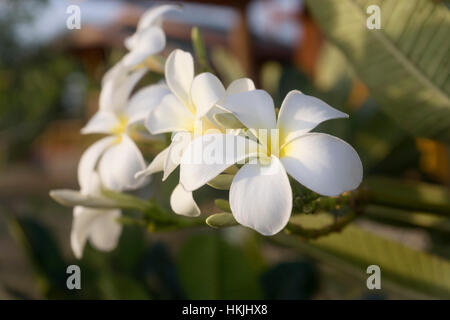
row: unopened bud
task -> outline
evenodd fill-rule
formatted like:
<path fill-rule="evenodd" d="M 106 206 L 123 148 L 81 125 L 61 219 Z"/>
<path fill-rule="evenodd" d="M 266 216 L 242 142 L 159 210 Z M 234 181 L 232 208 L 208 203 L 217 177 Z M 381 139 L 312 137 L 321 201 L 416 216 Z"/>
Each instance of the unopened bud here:
<path fill-rule="evenodd" d="M 206 223 L 211 227 L 216 228 L 228 227 L 233 226 L 238 224 L 237 222 L 231 213 L 218 213 L 210 216 L 206 219 Z"/>
<path fill-rule="evenodd" d="M 76 190 L 62 189 L 52 190 L 49 195 L 56 201 L 62 205 L 71 207 L 76 206 L 82 206 L 96 208 L 117 208 L 118 204 L 114 201 L 106 198 L 95 196 L 86 195 Z"/>

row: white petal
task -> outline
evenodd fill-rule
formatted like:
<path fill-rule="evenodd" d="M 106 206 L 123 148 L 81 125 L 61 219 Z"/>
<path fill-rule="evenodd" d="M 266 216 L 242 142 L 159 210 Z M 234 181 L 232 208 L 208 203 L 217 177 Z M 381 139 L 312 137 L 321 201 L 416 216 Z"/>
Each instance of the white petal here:
<path fill-rule="evenodd" d="M 358 187 L 362 180 L 363 168 L 359 157 L 355 150 L 346 142 L 336 137 L 330 135 L 318 133 L 310 133 L 299 137 L 290 142 L 283 148 L 281 153 L 282 157 L 281 160 L 290 175 L 306 187 L 320 194 L 330 196 L 335 196 Z"/>
<path fill-rule="evenodd" d="M 146 128 L 153 134 L 177 131 L 193 131 L 194 116 L 180 101 L 177 97 L 172 94 L 169 94 L 164 97 L 159 105 L 155 107 L 146 120 Z"/>
<path fill-rule="evenodd" d="M 105 78 L 102 84 L 102 89 L 101 89 L 99 102 L 101 110 L 119 113 L 123 111 L 126 107 L 129 96 L 134 87 L 146 72 L 145 68 L 140 69 L 131 73 L 128 72 L 126 68 L 119 68 L 115 70 Z"/>
<path fill-rule="evenodd" d="M 117 63 L 106 72 L 105 73 L 102 78 L 102 87 L 104 86 L 106 82 L 110 81 L 112 79 L 117 77 L 121 75 L 125 75 L 128 71 L 128 68 L 125 67 L 122 60 L 121 60 Z"/>
<path fill-rule="evenodd" d="M 95 172 L 96 167 L 99 159 L 106 149 L 114 143 L 115 137 L 106 137 L 93 144 L 85 151 L 81 157 L 78 167 L 78 180 L 81 190 L 88 190 L 91 182 L 91 177 Z"/>
<path fill-rule="evenodd" d="M 210 110 L 206 115 L 198 119 L 196 119 L 196 121 L 194 125 L 194 134 L 198 135 L 203 134 L 221 133 L 225 133 L 225 130 L 215 121 L 213 116 L 217 108 L 221 112 L 223 112 L 223 109 L 219 109 L 219 108 L 214 107 L 210 109 Z"/>
<path fill-rule="evenodd" d="M 262 90 L 254 90 L 250 91 L 233 94 L 226 97 L 218 103 L 218 105 L 233 113 L 244 125 L 250 129 L 271 129 L 276 127 L 276 118 L 273 100 L 268 93 Z"/>
<path fill-rule="evenodd" d="M 165 13 L 171 10 L 179 10 L 183 7 L 177 4 L 173 4 L 175 5 L 163 5 L 155 6 L 147 10 L 141 17 L 138 23 L 137 30 L 138 31 L 144 30 L 145 29 L 155 24 L 160 17 Z"/>
<path fill-rule="evenodd" d="M 193 80 L 194 76 L 194 64 L 192 56 L 189 52 L 186 52 L 179 49 L 175 49 L 169 56 L 166 61 L 165 66 L 165 73 L 166 81 L 169 87 L 174 94 L 186 105 L 190 105 L 190 100 L 189 96 L 191 84 Z"/>
<path fill-rule="evenodd" d="M 237 136 L 229 134 L 208 134 L 199 137 L 193 140 L 186 149 L 181 160 L 180 173 L 180 182 L 187 191 L 192 191 L 199 188 L 218 175 L 228 167 L 251 156 L 256 155 L 258 150 L 258 144 L 241 136 Z"/>
<path fill-rule="evenodd" d="M 208 72 L 206 72 L 196 76 L 193 81 L 190 91 L 192 101 L 195 106 L 196 110 L 196 117 L 198 118 L 202 117 L 221 99 L 225 96 L 225 89 L 223 85 L 219 79 L 214 75 Z"/>
<path fill-rule="evenodd" d="M 278 117 L 278 127 L 280 130 L 280 140 L 282 144 L 290 141 L 303 134 L 308 132 L 322 122 L 332 119 L 339 118 L 347 118 L 348 115 L 338 110 L 333 108 L 321 100 L 317 98 L 303 94 L 300 91 L 294 90 L 288 93 L 281 106 Z"/>
<path fill-rule="evenodd" d="M 117 117 L 113 112 L 101 111 L 101 110 L 94 114 L 87 124 L 81 129 L 81 134 L 91 134 L 96 133 L 105 134 L 109 134 L 113 133 L 114 129 L 120 125 L 119 119 Z"/>
<path fill-rule="evenodd" d="M 122 134 L 120 143 L 111 146 L 102 156 L 99 163 L 99 171 L 101 180 L 106 188 L 113 190 L 119 191 L 138 188 L 149 181 L 148 178 L 135 179 L 135 174 L 140 171 L 144 170 L 146 166 L 142 154 L 135 144 L 127 135 Z"/>
<path fill-rule="evenodd" d="M 137 32 L 132 35 L 128 37 L 124 40 L 124 45 L 127 49 L 131 51 L 134 47 L 136 47 L 138 39 L 138 32 Z"/>
<path fill-rule="evenodd" d="M 102 183 L 99 175 L 97 171 L 93 171 L 89 176 L 87 182 L 80 191 L 83 194 L 87 195 L 103 197 L 101 190 L 102 186 Z"/>
<path fill-rule="evenodd" d="M 147 58 L 158 53 L 163 50 L 166 44 L 166 40 L 165 35 L 162 29 L 158 27 L 151 27 L 136 35 L 136 38 L 134 38 L 132 44 L 133 46 L 130 52 L 125 55 L 123 59 L 124 66 L 130 67 L 135 66 L 141 63 Z"/>
<path fill-rule="evenodd" d="M 165 160 L 169 151 L 170 146 L 162 150 L 158 155 L 157 154 L 153 160 L 145 170 L 140 171 L 135 174 L 135 178 L 138 179 L 144 176 L 147 176 L 157 172 L 163 171 L 164 170 L 164 166 Z"/>
<path fill-rule="evenodd" d="M 71 231 L 71 246 L 75 256 L 79 259 L 82 257 L 83 251 L 87 240 L 93 233 L 99 231 L 105 233 L 110 232 L 109 237 L 110 242 L 108 247 L 106 243 L 101 243 L 105 245 L 99 249 L 107 248 L 112 248 L 112 244 L 117 244 L 117 239 L 120 233 L 121 227 L 118 223 L 114 221 L 117 226 L 112 227 L 110 223 L 107 223 L 103 229 L 103 224 L 113 217 L 115 218 L 120 216 L 120 210 L 115 209 L 109 210 L 88 208 L 80 206 L 75 206 L 73 213 L 73 219 Z M 120 228 L 120 231 L 116 230 Z"/>
<path fill-rule="evenodd" d="M 286 172 L 278 158 L 272 156 L 271 164 L 263 167 L 257 164 L 246 164 L 240 169 L 234 178 L 230 190 L 230 204 L 233 215 L 238 223 L 253 229 L 264 235 L 274 235 L 283 229 L 288 222 L 291 214 L 292 206 L 292 192 Z"/>
<path fill-rule="evenodd" d="M 176 168 L 180 163 L 184 152 L 187 147 L 190 143 L 192 139 L 192 134 L 187 132 L 178 132 L 172 137 L 172 141 L 168 151 L 167 156 L 164 163 L 164 170 L 163 181 L 167 179 L 167 178 Z"/>
<path fill-rule="evenodd" d="M 86 207 L 76 206 L 73 211 L 73 219 L 71 231 L 71 246 L 73 251 L 76 258 L 80 259 L 83 253 L 84 247 L 88 238 L 92 219 L 95 218 L 95 214 L 91 214 L 94 212 L 96 213 L 101 210 L 85 208 Z"/>
<path fill-rule="evenodd" d="M 248 91 L 255 90 L 255 86 L 252 80 L 248 78 L 243 78 L 235 80 L 227 87 L 226 92 L 227 96 L 228 95 L 245 92 Z"/>
<path fill-rule="evenodd" d="M 109 210 L 100 215 L 93 221 L 90 234 L 90 241 L 95 248 L 102 251 L 110 251 L 116 248 L 117 246 L 122 229 L 122 225 L 116 220 L 121 217 L 121 210 L 115 209 L 117 210 Z"/>
<path fill-rule="evenodd" d="M 170 198 L 170 202 L 172 210 L 176 213 L 180 215 L 188 216 L 193 217 L 200 215 L 200 210 L 193 198 L 192 192 L 189 192 L 184 189 L 181 184 L 178 184 L 172 193 Z"/>
<path fill-rule="evenodd" d="M 125 111 L 125 114 L 128 119 L 129 126 L 137 122 L 145 120 L 153 109 L 160 104 L 164 96 L 170 92 L 168 88 L 165 84 L 156 84 L 147 86 L 141 89 L 132 96 Z"/>

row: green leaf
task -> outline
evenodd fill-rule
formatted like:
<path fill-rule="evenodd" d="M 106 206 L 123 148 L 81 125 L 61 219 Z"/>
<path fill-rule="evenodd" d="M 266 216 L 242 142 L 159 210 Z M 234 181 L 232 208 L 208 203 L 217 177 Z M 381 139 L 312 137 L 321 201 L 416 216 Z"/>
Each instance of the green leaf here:
<path fill-rule="evenodd" d="M 184 298 L 179 277 L 178 276 L 177 267 L 173 259 L 168 246 L 162 242 L 157 242 L 148 250 L 144 260 L 141 262 L 139 270 L 143 270 L 142 279 L 143 277 L 154 299 L 180 299 Z"/>
<path fill-rule="evenodd" d="M 353 85 L 354 77 L 353 73 L 345 57 L 338 48 L 328 41 L 324 43 L 324 44 L 320 52 L 317 63 L 317 71 L 314 80 L 314 84 L 322 93 L 326 99 L 325 101 L 331 105 L 337 107 L 345 105 L 349 96 Z"/>
<path fill-rule="evenodd" d="M 200 72 L 211 72 L 212 70 L 211 66 L 210 66 L 208 61 L 207 54 L 204 41 L 202 36 L 198 28 L 199 27 L 193 27 L 191 33 L 191 37 L 194 50 L 197 62 L 198 63 L 200 68 Z"/>
<path fill-rule="evenodd" d="M 311 299 L 317 291 L 319 282 L 319 276 L 317 268 L 309 262 L 301 261 L 295 261 L 293 262 L 283 262 L 276 265 L 264 273 L 262 280 L 266 299 L 289 300 L 298 300 Z"/>
<path fill-rule="evenodd" d="M 211 227 L 216 228 L 230 227 L 231 226 L 237 225 L 237 222 L 231 213 L 218 213 L 210 216 L 206 219 L 206 223 Z"/>
<path fill-rule="evenodd" d="M 376 205 L 369 205 L 364 208 L 364 216 L 369 217 L 375 220 L 385 222 L 396 225 L 405 226 L 412 226 L 416 228 L 418 227 L 432 231 L 436 231 L 444 233 L 450 233 L 450 220 L 446 217 L 437 215 L 427 212 L 415 212 Z"/>
<path fill-rule="evenodd" d="M 112 263 L 116 269 L 120 269 L 120 273 L 133 274 L 135 270 L 139 269 L 142 262 L 142 259 L 147 249 L 145 245 L 145 230 L 140 226 L 127 226 L 125 229 L 124 227 L 121 235 L 119 244 L 115 250 L 111 252 Z"/>
<path fill-rule="evenodd" d="M 108 270 L 103 270 L 99 275 L 98 283 L 99 289 L 102 295 L 102 298 L 110 300 L 146 300 L 151 298 L 145 287 L 142 282 L 134 278 L 130 275 L 124 274 L 125 273 L 112 272 Z"/>
<path fill-rule="evenodd" d="M 258 280 L 258 274 L 252 267 L 249 257 L 245 254 L 241 248 L 230 244 L 226 242 L 217 234 L 209 234 L 195 235 L 187 241 L 181 249 L 179 257 L 179 273 L 186 295 L 188 299 L 256 299 L 261 298 L 261 291 Z"/>
<path fill-rule="evenodd" d="M 448 75 L 450 55 L 448 36 L 450 32 L 450 13 L 442 3 L 426 0 L 405 1 L 391 0 L 339 0 L 307 0 L 308 6 L 324 32 L 342 51 L 353 66 L 360 79 L 365 82 L 374 98 L 379 102 L 383 110 L 401 126 L 412 134 L 433 138 L 450 143 L 450 79 Z M 381 9 L 381 30 L 371 30 L 366 27 L 367 14 L 366 9 L 368 5 L 378 5 Z"/>
<path fill-rule="evenodd" d="M 296 247 L 307 250 L 313 247 L 321 251 L 343 260 L 360 270 L 360 276 L 367 278 L 366 270 L 367 266 L 374 264 L 381 267 L 382 281 L 387 280 L 404 287 L 424 293 L 439 297 L 450 298 L 450 262 L 427 253 L 415 250 L 397 242 L 389 240 L 355 225 L 350 225 L 340 233 L 336 233 L 305 243 L 301 243 L 294 236 L 289 239 L 281 235 L 279 239 Z M 310 216 L 306 215 L 294 216 L 295 222 L 306 227 L 316 227 L 330 222 L 331 217 L 323 215 Z M 333 258 L 327 255 L 324 261 L 331 262 Z"/>
<path fill-rule="evenodd" d="M 41 293 L 47 298 L 53 299 L 72 298 L 76 296 L 76 292 L 68 290 L 66 286 L 66 269 L 69 264 L 65 261 L 57 244 L 47 228 L 40 224 L 29 218 L 11 218 L 8 222 L 9 230 L 13 237 L 23 250 L 27 258 L 32 265 L 37 285 Z"/>
<path fill-rule="evenodd" d="M 380 111 L 374 103 L 373 99 L 369 99 L 356 113 L 352 115 L 351 121 L 356 124 L 357 128 L 352 144 L 358 152 L 366 172 L 373 168 L 378 164 L 385 159 L 404 141 L 409 137 L 406 131 L 402 129 L 390 118 L 384 113 Z"/>
<path fill-rule="evenodd" d="M 383 205 L 414 210 L 422 210 L 448 216 L 450 215 L 450 190 L 445 187 L 421 182 L 409 181 L 400 181 L 384 177 L 367 177 L 364 182 L 362 189 L 366 192 L 368 200 L 371 203 Z"/>

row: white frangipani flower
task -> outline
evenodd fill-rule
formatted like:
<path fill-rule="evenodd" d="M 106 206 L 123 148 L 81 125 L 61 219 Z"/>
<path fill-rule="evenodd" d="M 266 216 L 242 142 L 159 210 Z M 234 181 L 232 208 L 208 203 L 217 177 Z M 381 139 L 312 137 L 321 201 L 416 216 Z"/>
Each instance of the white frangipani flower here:
<path fill-rule="evenodd" d="M 109 189 L 119 191 L 130 189 L 136 189 L 149 181 L 145 178 L 135 179 L 135 174 L 146 167 L 145 161 L 140 151 L 131 138 L 132 130 L 136 124 L 143 123 L 149 112 L 160 102 L 161 98 L 169 92 L 167 87 L 163 84 L 152 85 L 142 88 L 129 99 L 132 89 L 144 74 L 146 70 L 138 70 L 129 74 L 124 68 L 115 66 L 104 80 L 100 97 L 100 109 L 82 130 L 83 134 L 101 133 L 109 135 L 101 139 L 88 148 L 81 158 L 79 175 L 90 175 L 94 170 L 98 170 L 102 183 Z"/>
<path fill-rule="evenodd" d="M 171 132 L 173 133 L 171 145 L 156 156 L 148 168 L 136 176 L 140 177 L 160 171 L 164 171 L 163 181 L 174 171 L 179 164 L 184 151 L 195 135 L 200 135 L 210 130 L 223 131 L 222 127 L 216 124 L 212 118 L 215 104 L 229 95 L 254 89 L 254 83 L 249 79 L 240 79 L 235 81 L 226 89 L 216 76 L 208 72 L 202 73 L 194 77 L 194 62 L 190 53 L 177 49 L 170 54 L 165 65 L 165 78 L 171 93 L 165 96 L 159 105 L 153 109 L 146 122 L 146 126 L 152 134 L 157 134 Z M 182 186 L 178 185 L 171 196 L 171 205 L 174 212 L 181 215 L 196 216 L 200 214 L 200 210 L 194 200 L 191 192 L 186 192 Z"/>
<path fill-rule="evenodd" d="M 92 208 L 81 206 L 75 206 L 73 212 L 73 219 L 71 233 L 71 246 L 75 256 L 79 259 L 82 257 L 83 252 L 87 239 L 97 249 L 103 251 L 110 251 L 116 248 L 122 229 L 122 225 L 116 221 L 121 215 L 121 209 L 106 209 Z M 102 197 L 101 192 L 101 184 L 99 175 L 95 171 L 91 171 L 89 175 L 85 172 L 79 172 L 82 170 L 81 165 L 78 170 L 79 182 L 82 194 L 92 196 Z"/>
<path fill-rule="evenodd" d="M 197 138 L 192 142 L 184 153 L 181 163 L 180 182 L 187 191 L 194 191 L 215 177 L 233 164 L 247 158 L 257 158 L 256 162 L 243 165 L 233 179 L 230 190 L 230 205 L 236 221 L 243 225 L 254 229 L 264 235 L 275 235 L 287 225 L 292 209 L 292 191 L 289 181 L 288 174 L 308 188 L 322 195 L 335 196 L 358 187 L 362 179 L 362 164 L 355 150 L 348 144 L 339 138 L 326 134 L 309 132 L 321 122 L 331 119 L 348 117 L 347 115 L 331 107 L 319 99 L 305 95 L 298 91 L 291 91 L 283 101 L 277 121 L 272 98 L 264 90 L 254 90 L 229 96 L 220 102 L 221 106 L 234 114 L 250 131 L 257 140 L 251 140 L 246 137 L 227 134 L 216 134 L 213 139 L 205 136 Z M 206 154 L 198 154 L 206 149 L 215 151 L 215 157 L 222 161 L 211 161 Z M 247 144 L 247 149 L 238 147 Z"/>
<path fill-rule="evenodd" d="M 143 14 L 138 24 L 136 32 L 125 40 L 125 46 L 130 52 L 125 55 L 123 59 L 123 62 L 126 67 L 134 67 L 145 61 L 147 58 L 160 52 L 164 49 L 166 42 L 166 38 L 161 26 L 162 15 L 167 12 L 173 10 L 177 10 L 181 8 L 179 5 L 161 5 L 149 9 Z"/>

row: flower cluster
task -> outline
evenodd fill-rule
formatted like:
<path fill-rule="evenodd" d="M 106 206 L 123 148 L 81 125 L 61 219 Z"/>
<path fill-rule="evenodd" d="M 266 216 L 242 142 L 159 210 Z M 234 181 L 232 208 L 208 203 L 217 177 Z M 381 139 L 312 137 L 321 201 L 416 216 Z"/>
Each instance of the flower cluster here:
<path fill-rule="evenodd" d="M 274 235 L 286 226 L 291 215 L 293 199 L 291 185 L 292 178 L 313 191 L 324 196 L 335 196 L 358 187 L 362 179 L 362 165 L 357 153 L 350 145 L 338 138 L 326 134 L 310 132 L 323 121 L 349 117 L 317 98 L 291 90 L 284 100 L 277 115 L 273 100 L 267 92 L 256 89 L 252 80 L 245 78 L 235 80 L 226 88 L 216 76 L 208 72 L 195 75 L 194 60 L 190 53 L 177 49 L 170 53 L 164 64 L 164 82 L 144 87 L 132 94 L 136 85 L 146 72 L 160 58 L 155 56 L 165 48 L 165 36 L 160 26 L 162 13 L 180 8 L 173 5 L 164 5 L 149 10 L 141 17 L 136 33 L 124 41 L 129 53 L 103 77 L 98 111 L 82 130 L 83 134 L 99 133 L 107 135 L 87 149 L 81 158 L 78 170 L 81 197 L 95 196 L 101 199 L 103 188 L 119 192 L 138 189 L 149 182 L 153 173 L 163 171 L 163 181 L 179 166 L 181 179 L 169 198 L 172 209 L 176 214 L 193 217 L 201 214 L 192 192 L 207 184 L 214 185 L 214 181 L 225 175 L 233 177 L 229 186 L 229 200 L 232 213 L 236 221 L 265 235 Z M 116 220 L 121 214 L 121 210 L 109 205 L 91 207 L 85 202 L 81 201 L 74 209 L 71 243 L 75 255 L 80 258 L 87 239 L 99 250 L 112 250 L 116 245 L 122 227 Z M 148 166 L 134 139 L 141 136 L 150 139 L 162 133 L 171 133 L 171 144 L 157 155 Z"/>

